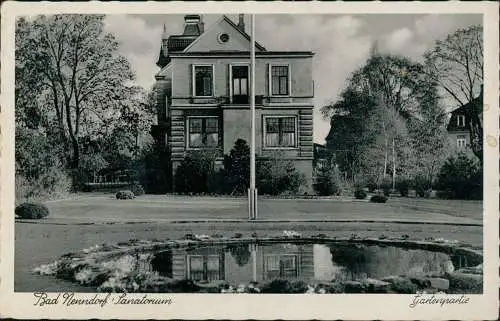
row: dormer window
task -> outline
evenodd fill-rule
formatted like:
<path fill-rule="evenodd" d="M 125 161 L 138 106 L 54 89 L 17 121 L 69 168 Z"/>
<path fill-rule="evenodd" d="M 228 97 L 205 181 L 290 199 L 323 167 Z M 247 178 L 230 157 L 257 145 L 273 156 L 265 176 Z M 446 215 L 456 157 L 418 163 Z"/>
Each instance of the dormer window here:
<path fill-rule="evenodd" d="M 460 127 L 465 127 L 465 115 L 457 115 L 457 126 Z"/>

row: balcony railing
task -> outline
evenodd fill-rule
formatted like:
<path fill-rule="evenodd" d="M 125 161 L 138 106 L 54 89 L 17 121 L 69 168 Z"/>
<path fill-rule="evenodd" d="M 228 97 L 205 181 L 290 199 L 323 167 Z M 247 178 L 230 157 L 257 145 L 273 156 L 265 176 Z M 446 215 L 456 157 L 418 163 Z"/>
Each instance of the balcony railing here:
<path fill-rule="evenodd" d="M 234 96 L 232 100 L 230 96 L 219 96 L 215 97 L 173 97 L 172 102 L 173 107 L 177 104 L 191 104 L 200 105 L 207 104 L 223 106 L 224 105 L 249 105 L 249 99 L 244 99 L 243 100 L 241 96 L 236 99 Z M 282 104 L 295 103 L 302 103 L 307 104 L 311 103 L 312 97 L 308 96 L 275 96 L 255 95 L 255 105 L 260 106 L 264 106 L 275 103 L 277 104 L 284 103 Z"/>

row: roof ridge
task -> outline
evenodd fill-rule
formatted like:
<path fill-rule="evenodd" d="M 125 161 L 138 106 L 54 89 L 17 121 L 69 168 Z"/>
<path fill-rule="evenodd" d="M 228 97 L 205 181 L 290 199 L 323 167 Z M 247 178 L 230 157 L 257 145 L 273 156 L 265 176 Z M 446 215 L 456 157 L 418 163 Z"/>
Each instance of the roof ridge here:
<path fill-rule="evenodd" d="M 247 40 L 251 41 L 251 37 L 244 31 L 239 28 L 230 18 L 225 15 L 223 15 L 223 19 L 224 19 L 234 28 L 244 36 Z M 267 51 L 266 48 L 261 45 L 256 41 L 255 40 L 255 45 L 259 50 L 263 51 Z"/>

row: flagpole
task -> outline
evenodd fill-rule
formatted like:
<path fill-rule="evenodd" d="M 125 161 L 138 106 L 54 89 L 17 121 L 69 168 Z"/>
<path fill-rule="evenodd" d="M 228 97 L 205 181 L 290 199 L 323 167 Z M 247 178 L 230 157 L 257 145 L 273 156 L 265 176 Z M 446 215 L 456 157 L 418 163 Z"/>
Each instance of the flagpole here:
<path fill-rule="evenodd" d="M 250 61 L 251 77 L 250 99 L 251 121 L 251 133 L 250 156 L 250 177 L 249 200 L 249 216 L 250 220 L 255 220 L 257 217 L 257 195 L 256 186 L 255 159 L 255 147 L 256 143 L 255 138 L 255 18 L 254 14 L 251 14 L 251 40 Z"/>

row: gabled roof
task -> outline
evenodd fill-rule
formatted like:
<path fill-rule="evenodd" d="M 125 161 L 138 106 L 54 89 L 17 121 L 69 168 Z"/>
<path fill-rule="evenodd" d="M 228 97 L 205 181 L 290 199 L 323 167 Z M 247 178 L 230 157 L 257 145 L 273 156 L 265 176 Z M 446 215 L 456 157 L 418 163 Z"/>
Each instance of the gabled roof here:
<path fill-rule="evenodd" d="M 247 33 L 243 31 L 230 19 L 225 15 L 224 15 L 213 24 L 207 30 L 194 40 L 191 44 L 184 49 L 183 52 L 186 52 L 190 50 L 194 45 L 214 28 L 222 21 L 226 22 L 239 33 L 246 39 L 250 42 L 251 38 Z M 266 51 L 266 49 L 261 45 L 257 42 L 255 42 L 255 46 L 257 50 L 262 51 Z"/>
<path fill-rule="evenodd" d="M 171 60 L 170 54 L 175 53 L 188 52 L 199 40 L 204 38 L 210 31 L 212 29 L 219 25 L 221 21 L 224 21 L 245 39 L 250 41 L 251 37 L 226 16 L 222 15 L 207 31 L 201 32 L 199 24 L 187 24 L 182 35 L 172 35 L 165 39 L 160 50 L 159 56 L 156 64 L 160 67 L 166 66 Z M 255 44 L 257 52 L 264 52 L 267 50 L 257 42 Z M 184 19 L 192 17 L 187 15 Z M 193 17 L 200 17 L 196 15 L 192 15 Z"/>
<path fill-rule="evenodd" d="M 249 41 L 251 41 L 251 37 L 245 32 L 238 27 L 232 20 L 227 17 L 228 16 L 223 15 L 223 19 L 227 21 L 230 25 L 238 31 Z M 255 42 L 255 45 L 258 50 L 262 51 L 266 51 L 266 49 L 261 45 L 257 42 Z"/>
<path fill-rule="evenodd" d="M 471 116 L 474 108 L 478 114 L 478 115 L 482 115 L 483 109 L 483 95 L 481 89 L 479 96 L 475 98 L 471 101 L 466 104 L 459 107 L 455 109 L 450 112 L 451 116 L 448 122 L 447 127 L 447 131 L 461 131 L 468 130 L 468 124 Z M 457 118 L 458 115 L 462 115 L 465 116 L 465 127 L 458 127 Z"/>

